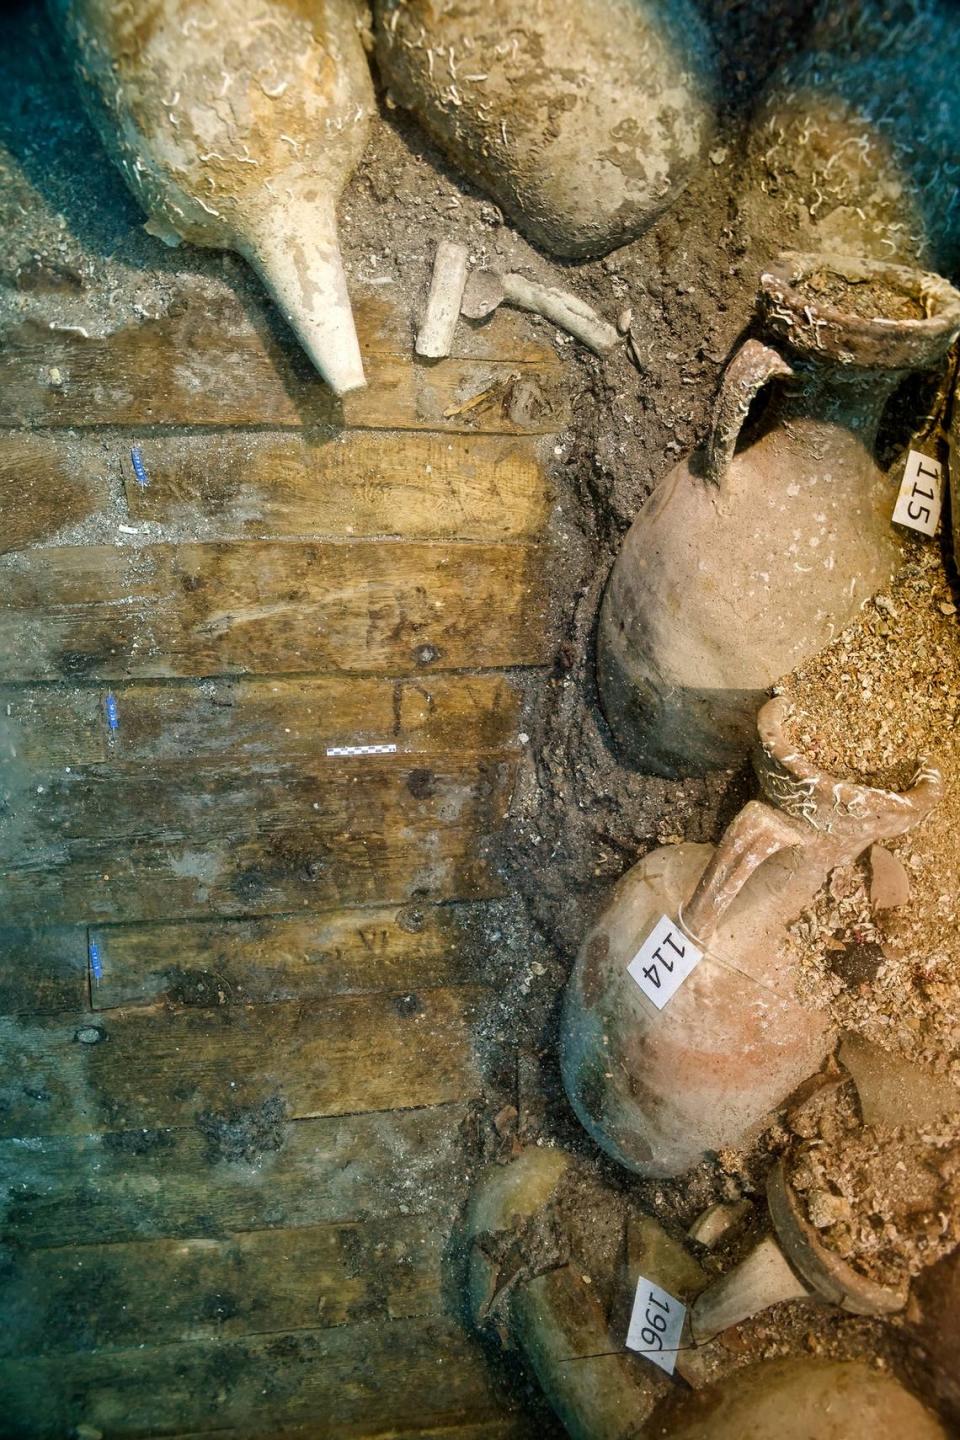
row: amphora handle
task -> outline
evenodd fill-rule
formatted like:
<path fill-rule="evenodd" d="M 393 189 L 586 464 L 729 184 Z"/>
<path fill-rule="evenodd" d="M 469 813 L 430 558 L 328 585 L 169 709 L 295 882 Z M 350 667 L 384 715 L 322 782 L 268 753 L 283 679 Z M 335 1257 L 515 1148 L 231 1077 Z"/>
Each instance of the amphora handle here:
<path fill-rule="evenodd" d="M 747 339 L 739 349 L 724 373 L 714 408 L 710 437 L 707 446 L 706 477 L 716 485 L 720 484 L 732 460 L 738 438 L 754 398 L 772 379 L 793 377 L 796 372 L 777 351 L 755 339 Z"/>
<path fill-rule="evenodd" d="M 785 849 L 804 844 L 810 837 L 808 828 L 781 814 L 771 806 L 761 801 L 749 801 L 738 813 L 727 827 L 703 873 L 690 900 L 682 909 L 681 922 L 694 940 L 709 940 L 726 911 L 757 868 L 773 855 Z"/>

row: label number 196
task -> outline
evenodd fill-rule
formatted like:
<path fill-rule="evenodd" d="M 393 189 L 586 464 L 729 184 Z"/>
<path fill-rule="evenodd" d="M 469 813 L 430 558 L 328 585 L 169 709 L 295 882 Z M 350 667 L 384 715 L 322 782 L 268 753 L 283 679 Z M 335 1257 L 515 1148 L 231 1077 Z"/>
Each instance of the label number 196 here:
<path fill-rule="evenodd" d="M 674 1372 L 677 1353 L 687 1308 L 674 1297 L 646 1277 L 641 1276 L 638 1281 L 631 1314 L 626 1342 L 627 1348 L 646 1355 L 649 1360 L 670 1375 Z"/>

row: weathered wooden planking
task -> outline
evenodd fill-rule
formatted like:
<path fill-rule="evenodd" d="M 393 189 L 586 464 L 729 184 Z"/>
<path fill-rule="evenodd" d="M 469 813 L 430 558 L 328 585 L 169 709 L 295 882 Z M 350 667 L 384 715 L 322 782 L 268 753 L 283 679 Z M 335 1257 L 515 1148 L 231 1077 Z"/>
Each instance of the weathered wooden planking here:
<path fill-rule="evenodd" d="M 434 1216 L 239 1233 L 226 1239 L 168 1239 L 12 1252 L 0 1294 L 0 1356 L 54 1354 L 332 1326 L 378 1318 L 386 1320 L 442 1313 L 442 1256 L 448 1233 Z"/>
<path fill-rule="evenodd" d="M 59 1440 L 82 1423 L 115 1437 L 153 1437 L 190 1429 L 220 1429 L 310 1422 L 315 1440 L 357 1440 L 368 1437 L 502 1418 L 509 1410 L 479 1346 L 452 1320 L 429 1317 L 235 1339 L 182 1342 L 159 1347 L 10 1361 L 0 1371 L 0 1409 L 12 1434 Z"/>
<path fill-rule="evenodd" d="M 24 552 L 0 562 L 0 681 L 207 676 L 228 673 L 329 672 L 424 673 L 430 670 L 534 665 L 550 659 L 545 548 L 522 545 L 294 542 L 250 542 L 133 547 L 83 546 Z"/>
<path fill-rule="evenodd" d="M 410 539 L 511 540 L 540 537 L 546 524 L 548 501 L 546 478 L 533 440 L 500 436 L 350 431 L 311 433 L 164 434 L 138 440 L 140 458 L 150 483 L 141 485 L 129 460 L 130 443 L 119 449 L 131 517 L 218 539 L 311 536 L 349 537 L 394 536 Z"/>
<path fill-rule="evenodd" d="M 480 1088 L 472 1035 L 486 992 L 464 987 L 403 994 L 344 996 L 329 1002 L 304 1000 L 261 1006 L 173 1010 L 163 1007 L 55 1017 L 6 1017 L 0 1021 L 0 1135 L 37 1136 L 191 1124 L 199 1120 L 210 1129 L 239 1110 L 256 1117 L 313 1117 L 427 1106 L 473 1098 Z"/>
<path fill-rule="evenodd" d="M 17 321 L 6 328 L 0 353 L 0 425 L 88 427 L 92 425 L 287 426 L 345 425 L 358 428 L 451 430 L 502 433 L 547 433 L 562 428 L 565 416 L 560 364 L 552 351 L 525 343 L 523 357 L 514 359 L 491 339 L 485 356 L 424 362 L 392 340 L 373 341 L 369 325 L 361 338 L 368 386 L 339 400 L 329 391 L 292 338 L 267 311 L 257 326 L 231 293 L 191 293 L 189 285 L 164 316 L 146 318 L 101 337 L 51 329 L 36 320 Z"/>
<path fill-rule="evenodd" d="M 64 438 L 18 433 L 0 435 L 0 553 L 17 550 L 53 535 L 64 527 L 105 509 L 109 499 L 109 485 L 106 479 L 107 467 L 102 449 L 94 443 L 79 446 Z"/>
<path fill-rule="evenodd" d="M 513 780 L 515 758 L 495 752 L 485 756 L 462 755 L 330 757 L 276 765 L 269 760 L 242 770 L 231 763 L 184 765 L 181 761 L 133 762 L 127 761 L 29 772 L 20 783 L 6 782 L 4 823 L 0 828 L 0 867 L 35 859 L 36 864 L 66 841 L 102 853 L 105 869 L 113 853 L 124 849 L 127 841 L 215 841 L 218 837 L 239 839 L 303 825 L 327 837 L 327 848 L 333 853 L 342 837 L 369 834 L 385 838 L 414 826 L 439 834 L 451 825 L 488 834 L 504 812 Z"/>
<path fill-rule="evenodd" d="M 62 842 L 41 853 L 19 856 L 0 876 L 0 895 L 6 920 L 12 924 L 118 923 L 217 916 L 251 916 L 330 909 L 341 905 L 484 899 L 503 894 L 503 885 L 489 859 L 486 824 L 470 813 L 440 830 L 430 817 L 387 835 L 368 828 L 332 837 L 325 827 L 304 825 L 249 838 L 225 837 L 216 845 L 199 838 L 180 841 L 129 841 L 108 851 L 96 843 Z"/>
<path fill-rule="evenodd" d="M 551 1440 L 562 1435 L 558 1429 L 544 1430 L 544 1416 L 514 1413 L 500 1419 L 488 1418 L 475 1423 L 468 1421 L 451 1425 L 404 1428 L 401 1440 L 534 1440 Z M 216 1440 L 316 1440 L 317 1433 L 313 1422 L 306 1425 L 283 1426 L 282 1430 L 257 1425 L 252 1428 L 242 1427 L 216 1428 Z M 396 1431 L 378 1426 L 373 1432 L 355 1433 L 350 1440 L 397 1440 Z M 209 1440 L 211 1431 L 185 1433 L 178 1431 L 168 1440 Z"/>
<path fill-rule="evenodd" d="M 94 928 L 90 934 L 98 975 L 92 982 L 93 1005 L 100 1010 L 161 999 L 200 1006 L 235 1005 L 301 998 L 328 998 L 343 994 L 414 991 L 419 987 L 450 986 L 477 979 L 477 959 L 464 940 L 477 906 L 455 905 L 361 908 L 331 914 L 211 923 L 198 922 Z"/>
<path fill-rule="evenodd" d="M 193 682 L 120 682 L 110 686 L 63 684 L 0 687 L 0 754 L 13 752 L 22 764 L 36 768 L 118 761 L 181 761 L 190 765 L 213 759 L 228 760 L 239 767 L 269 759 L 281 765 L 287 759 L 326 754 L 327 750 L 393 744 L 402 755 L 458 750 L 469 752 L 496 750 L 515 744 L 521 727 L 521 689 L 517 680 L 500 674 L 462 675 L 393 680 L 363 676 L 250 679 L 230 677 Z"/>
<path fill-rule="evenodd" d="M 85 927 L 40 927 L 35 929 L 0 926 L 0 1014 L 56 1012 L 77 1010 L 88 1004 L 88 941 Z"/>
<path fill-rule="evenodd" d="M 7 922 L 18 925 L 122 922 L 221 915 L 253 915 L 392 901 L 484 898 L 502 889 L 485 851 L 503 821 L 513 785 L 515 761 L 494 754 L 487 756 L 376 757 L 250 768 L 125 763 L 28 773 L 5 785 L 6 814 L 0 832 L 0 897 Z"/>
<path fill-rule="evenodd" d="M 0 1232 L 16 1247 L 77 1246 L 165 1236 L 223 1237 L 235 1231 L 393 1217 L 456 1210 L 464 1195 L 467 1171 L 475 1161 L 469 1105 L 454 1103 L 436 1107 L 293 1121 L 268 1113 L 239 1112 L 220 1126 L 155 1129 L 139 1127 L 127 1132 L 0 1140 Z"/>

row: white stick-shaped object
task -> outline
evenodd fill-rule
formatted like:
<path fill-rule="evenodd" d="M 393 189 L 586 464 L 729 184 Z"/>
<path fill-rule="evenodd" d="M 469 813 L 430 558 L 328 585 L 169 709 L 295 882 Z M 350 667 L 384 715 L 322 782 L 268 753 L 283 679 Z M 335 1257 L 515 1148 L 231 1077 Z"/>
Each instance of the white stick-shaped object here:
<path fill-rule="evenodd" d="M 608 354 L 621 338 L 614 326 L 606 322 L 584 301 L 572 293 L 539 284 L 513 272 L 501 274 L 490 270 L 474 272 L 467 284 L 461 312 L 471 319 L 485 318 L 502 303 L 539 314 L 578 339 L 600 356 Z"/>
<path fill-rule="evenodd" d="M 416 341 L 416 353 L 426 358 L 441 358 L 450 355 L 467 277 L 467 248 L 462 244 L 444 240 L 438 244 L 426 309 Z"/>

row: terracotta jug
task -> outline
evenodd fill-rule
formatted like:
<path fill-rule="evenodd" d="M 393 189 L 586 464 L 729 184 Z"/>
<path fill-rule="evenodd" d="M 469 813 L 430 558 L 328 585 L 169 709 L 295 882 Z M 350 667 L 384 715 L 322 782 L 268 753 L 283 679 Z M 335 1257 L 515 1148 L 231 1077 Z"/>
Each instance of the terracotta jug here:
<path fill-rule="evenodd" d="M 793 996 L 793 979 L 784 946 L 786 927 L 814 897 L 834 867 L 852 862 L 870 843 L 899 835 L 921 820 L 940 797 L 939 773 L 922 769 L 910 791 L 901 794 L 840 781 L 813 768 L 783 735 L 787 704 L 780 696 L 764 705 L 757 719 L 759 744 L 754 761 L 765 800 L 749 802 L 731 822 L 717 847 L 684 843 L 654 850 L 625 875 L 584 942 L 566 991 L 561 1044 L 565 1088 L 577 1115 L 597 1143 L 628 1168 L 647 1176 L 676 1176 L 723 1146 L 744 1144 L 762 1128 L 772 1109 L 821 1064 L 836 1040 L 825 1015 L 802 1007 Z M 664 951 L 670 961 L 691 941 L 705 956 L 660 1010 L 646 996 L 627 968 L 662 916 L 674 923 L 674 951 Z"/>
<path fill-rule="evenodd" d="M 602 606 L 598 642 L 598 670 L 602 707 L 621 747 L 639 768 L 670 777 L 739 763 L 749 747 L 755 712 L 770 686 L 831 640 L 896 572 L 901 548 L 891 522 L 896 492 L 875 461 L 875 438 L 886 402 L 904 374 L 940 362 L 960 328 L 960 294 L 939 277 L 911 269 L 830 256 L 789 256 L 760 280 L 759 311 L 765 340 L 747 339 L 728 367 L 720 388 L 707 452 L 677 464 L 633 522 L 611 573 Z M 766 385 L 771 386 L 759 433 L 737 442 L 752 402 Z"/>
<path fill-rule="evenodd" d="M 705 155 L 713 129 L 714 65 L 709 37 L 695 7 L 684 0 L 534 0 L 375 0 L 377 59 L 392 101 L 412 111 L 431 137 L 471 179 L 494 198 L 529 237 L 552 254 L 573 257 L 602 254 L 630 240 L 650 224 L 677 195 Z"/>
<path fill-rule="evenodd" d="M 928 266 L 952 275 L 960 264 L 960 206 L 954 200 L 960 169 L 960 92 L 955 81 L 960 67 L 960 30 L 955 0 L 860 0 L 854 5 L 821 0 L 806 51 L 774 73 L 757 108 L 748 142 L 747 187 L 741 199 L 750 233 L 801 249 L 824 249 Z"/>
<path fill-rule="evenodd" d="M 892 1375 L 879 1373 L 864 1361 L 844 1361 L 807 1357 L 753 1363 L 692 1394 L 675 1397 L 655 1419 L 647 1434 L 672 1440 L 947 1440 L 947 1433 L 935 1416 Z"/>
<path fill-rule="evenodd" d="M 258 272 L 315 365 L 334 391 L 342 394 L 365 383 L 337 235 L 335 207 L 364 145 L 375 98 L 351 0 L 184 0 L 124 0 L 49 0 L 51 12 L 63 31 L 95 123 L 134 194 L 151 217 L 147 228 L 174 244 L 181 238 L 196 244 L 239 251 Z"/>

